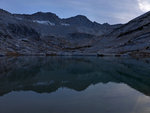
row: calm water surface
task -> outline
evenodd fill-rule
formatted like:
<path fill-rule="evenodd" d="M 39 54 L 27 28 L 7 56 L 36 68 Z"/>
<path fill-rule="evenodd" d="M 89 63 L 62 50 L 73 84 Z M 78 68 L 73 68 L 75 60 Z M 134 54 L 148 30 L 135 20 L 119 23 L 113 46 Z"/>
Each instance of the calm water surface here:
<path fill-rule="evenodd" d="M 143 59 L 119 58 L 107 58 L 85 57 L 23 57 L 11 58 L 1 57 L 0 60 L 0 113 L 150 113 L 150 59 Z"/>

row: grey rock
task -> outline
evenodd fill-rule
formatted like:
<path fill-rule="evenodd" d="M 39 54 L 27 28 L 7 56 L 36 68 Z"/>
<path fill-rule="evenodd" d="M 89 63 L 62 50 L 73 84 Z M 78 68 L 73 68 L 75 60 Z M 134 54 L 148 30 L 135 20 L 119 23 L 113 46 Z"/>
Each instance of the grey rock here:
<path fill-rule="evenodd" d="M 24 14 L 12 14 L 4 10 L 0 9 L 0 56 L 7 55 L 36 55 L 40 56 L 53 55 L 69 55 L 67 56 L 76 55 L 97 55 L 102 56 L 109 55 L 116 56 L 133 55 L 133 53 L 141 56 L 141 54 L 149 56 L 150 50 L 150 12 L 138 17 L 123 25 L 122 24 L 112 25 L 107 24 L 109 23 L 99 24 L 100 23 L 90 21 L 88 18 L 82 15 L 78 15 L 74 17 L 63 19 L 60 18 L 55 14 L 47 12 L 48 13 L 38 12 L 30 15 Z"/>

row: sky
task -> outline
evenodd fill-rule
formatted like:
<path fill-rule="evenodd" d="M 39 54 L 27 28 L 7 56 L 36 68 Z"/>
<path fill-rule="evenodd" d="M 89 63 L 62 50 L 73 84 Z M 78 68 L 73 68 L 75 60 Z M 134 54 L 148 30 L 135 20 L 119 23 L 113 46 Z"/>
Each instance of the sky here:
<path fill-rule="evenodd" d="M 60 17 L 63 18 L 67 18 L 73 16 L 79 15 L 83 15 L 87 16 L 90 20 L 95 21 L 101 23 L 107 23 L 112 24 L 125 23 L 134 18 L 150 10 L 150 0 L 0 0 L 0 8 L 1 8 L 8 11 L 12 13 L 31 14 L 39 11 L 46 12 L 51 12 L 56 14 Z"/>

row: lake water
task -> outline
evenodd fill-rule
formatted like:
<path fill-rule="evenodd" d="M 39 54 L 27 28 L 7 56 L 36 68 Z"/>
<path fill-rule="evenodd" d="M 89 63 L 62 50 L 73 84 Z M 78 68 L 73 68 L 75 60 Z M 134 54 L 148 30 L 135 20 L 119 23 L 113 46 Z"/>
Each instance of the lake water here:
<path fill-rule="evenodd" d="M 120 58 L 108 58 L 86 57 L 18 57 L 14 58 L 8 57 L 1 57 L 0 60 L 0 113 L 150 113 L 150 59 L 142 59 Z"/>

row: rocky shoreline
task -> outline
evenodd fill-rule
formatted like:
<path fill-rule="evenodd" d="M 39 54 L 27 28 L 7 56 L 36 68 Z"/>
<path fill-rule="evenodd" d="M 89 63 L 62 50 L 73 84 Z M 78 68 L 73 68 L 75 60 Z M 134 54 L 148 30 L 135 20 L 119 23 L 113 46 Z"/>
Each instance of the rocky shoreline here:
<path fill-rule="evenodd" d="M 135 53 L 123 54 L 112 54 L 98 53 L 47 53 L 49 54 L 45 53 L 34 53 L 26 54 L 14 53 L 4 54 L 0 54 L 0 57 L 12 57 L 27 56 L 87 56 L 102 57 L 126 57 L 141 58 L 139 57 L 144 58 L 150 58 L 150 53 L 143 52 L 137 53 L 139 52 L 133 52 Z"/>

